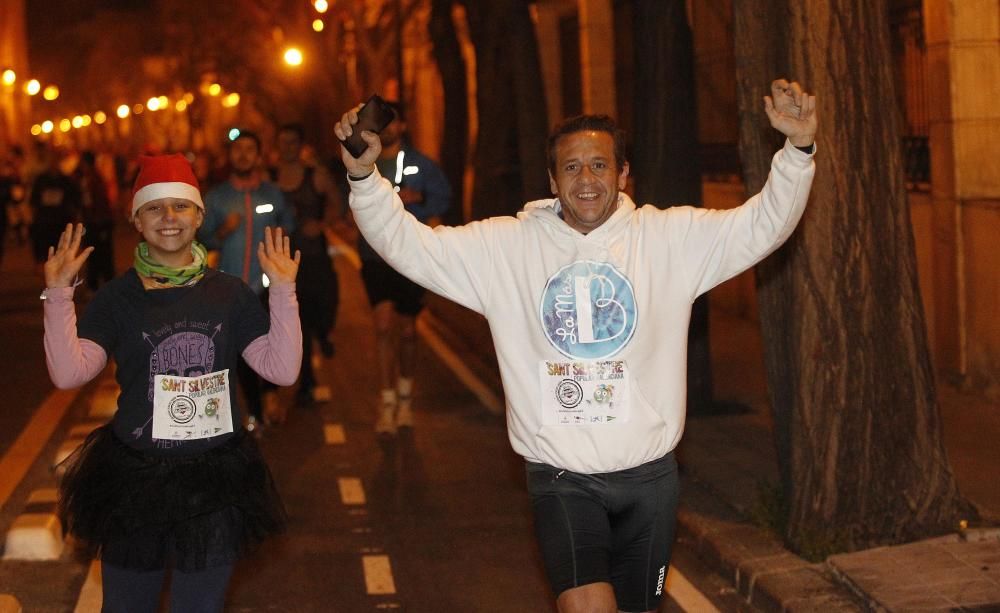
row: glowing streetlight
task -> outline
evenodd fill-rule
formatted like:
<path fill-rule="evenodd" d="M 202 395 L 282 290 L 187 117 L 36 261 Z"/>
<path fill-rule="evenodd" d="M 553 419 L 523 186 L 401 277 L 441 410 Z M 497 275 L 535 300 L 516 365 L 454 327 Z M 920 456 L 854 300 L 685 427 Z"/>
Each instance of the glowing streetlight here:
<path fill-rule="evenodd" d="M 72 127 L 78 129 L 83 127 L 83 120 L 82 116 L 78 115 L 72 118 L 71 123 Z"/>
<path fill-rule="evenodd" d="M 54 85 L 50 85 L 45 87 L 43 92 L 43 96 L 45 100 L 52 101 L 58 98 L 60 93 L 58 87 Z"/>
<path fill-rule="evenodd" d="M 52 132 L 54 128 L 54 123 L 50 120 L 46 120 L 41 125 L 43 133 L 47 134 Z"/>
<path fill-rule="evenodd" d="M 160 109 L 166 109 L 169 105 L 169 101 L 168 97 L 164 95 L 161 95 L 157 97 Z"/>
<path fill-rule="evenodd" d="M 221 93 L 222 89 L 221 85 L 217 83 L 213 83 L 209 86 L 208 91 L 209 95 L 214 97 L 219 95 Z"/>
<path fill-rule="evenodd" d="M 329 4 L 327 0 L 315 0 L 314 5 L 315 10 L 320 13 L 324 13 L 329 9 Z"/>
<path fill-rule="evenodd" d="M 184 94 L 183 99 L 184 102 L 189 105 L 194 102 L 194 94 L 190 92 L 188 92 Z"/>
<path fill-rule="evenodd" d="M 31 127 L 30 131 L 33 136 L 37 136 L 41 134 L 42 132 L 42 126 L 39 124 L 35 124 Z"/>
<path fill-rule="evenodd" d="M 312 27 L 315 32 L 323 32 L 325 25 L 322 19 L 315 19 L 312 23 Z"/>
<path fill-rule="evenodd" d="M 224 97 L 221 102 L 223 107 L 230 108 L 234 107 L 238 105 L 240 101 L 240 94 L 233 92 Z"/>
<path fill-rule="evenodd" d="M 90 115 L 85 113 L 82 117 L 82 123 L 83 127 L 87 127 L 91 125 L 92 121 L 92 119 Z"/>
<path fill-rule="evenodd" d="M 228 137 L 230 141 L 235 141 L 240 136 L 241 132 L 238 128 L 231 128 L 228 133 Z"/>
<path fill-rule="evenodd" d="M 2 79 L 3 84 L 9 86 L 14 84 L 16 80 L 16 74 L 14 70 L 10 69 L 3 70 Z"/>
<path fill-rule="evenodd" d="M 25 90 L 27 94 L 33 96 L 39 93 L 41 86 L 38 80 L 32 78 L 25 86 Z"/>
<path fill-rule="evenodd" d="M 286 49 L 283 56 L 285 63 L 291 66 L 296 67 L 301 65 L 303 61 L 303 56 L 301 51 L 294 47 Z"/>
<path fill-rule="evenodd" d="M 156 111 L 160 109 L 160 105 L 158 97 L 152 97 L 147 100 L 146 107 L 151 111 Z"/>
<path fill-rule="evenodd" d="M 129 116 L 130 110 L 129 106 L 125 104 L 121 104 L 123 105 L 118 106 L 116 110 L 116 115 L 120 118 L 124 119 Z"/>
<path fill-rule="evenodd" d="M 180 99 L 175 104 L 175 110 L 178 112 L 184 112 L 188 106 L 188 102 L 184 99 Z"/>
<path fill-rule="evenodd" d="M 93 117 L 94 122 L 100 125 L 104 124 L 107 119 L 107 115 L 102 111 L 96 111 Z"/>
<path fill-rule="evenodd" d="M 64 132 L 68 132 L 72 127 L 72 123 L 69 119 L 65 118 L 59 121 L 59 127 L 60 131 Z"/>

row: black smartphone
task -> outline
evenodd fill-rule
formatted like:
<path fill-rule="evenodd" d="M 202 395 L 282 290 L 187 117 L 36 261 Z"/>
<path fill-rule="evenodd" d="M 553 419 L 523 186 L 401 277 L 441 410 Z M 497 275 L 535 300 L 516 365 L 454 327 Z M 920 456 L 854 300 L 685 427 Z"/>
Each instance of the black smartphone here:
<path fill-rule="evenodd" d="M 377 133 L 381 132 L 396 116 L 394 109 L 377 94 L 373 94 L 358 112 L 358 123 L 354 125 L 352 134 L 345 140 L 341 141 L 344 146 L 354 158 L 359 158 L 369 145 L 361 138 L 361 131 L 367 130 Z"/>

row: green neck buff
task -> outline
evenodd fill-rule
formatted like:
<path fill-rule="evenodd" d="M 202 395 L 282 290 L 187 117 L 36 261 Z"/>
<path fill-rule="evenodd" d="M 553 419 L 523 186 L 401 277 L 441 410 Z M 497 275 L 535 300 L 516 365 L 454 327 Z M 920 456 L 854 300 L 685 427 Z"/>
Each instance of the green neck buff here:
<path fill-rule="evenodd" d="M 149 278 L 166 287 L 176 287 L 192 285 L 203 277 L 205 272 L 207 251 L 205 247 L 197 241 L 192 241 L 191 248 L 193 259 L 192 263 L 182 267 L 171 267 L 162 265 L 156 262 L 150 257 L 147 242 L 142 242 L 136 247 L 134 255 L 134 267 L 138 274 L 144 277 Z"/>

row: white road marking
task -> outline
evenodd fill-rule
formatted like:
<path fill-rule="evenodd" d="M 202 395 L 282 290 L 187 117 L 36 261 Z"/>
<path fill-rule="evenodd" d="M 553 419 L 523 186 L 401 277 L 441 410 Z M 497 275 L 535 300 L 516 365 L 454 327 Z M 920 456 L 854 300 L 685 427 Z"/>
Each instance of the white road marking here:
<path fill-rule="evenodd" d="M 73 390 L 55 390 L 45 400 L 0 461 L 0 507 L 2 507 L 34 462 L 71 404 L 79 393 L 79 389 Z"/>
<path fill-rule="evenodd" d="M 364 555 L 362 559 L 364 573 L 367 593 L 371 595 L 396 594 L 396 590 L 392 573 L 390 561 L 388 555 Z"/>
<path fill-rule="evenodd" d="M 425 312 L 417 318 L 417 331 L 421 338 L 435 353 L 438 357 L 479 400 L 491 413 L 498 415 L 503 414 L 505 409 L 504 403 L 463 361 L 433 329 L 424 319 L 430 315 Z"/>
<path fill-rule="evenodd" d="M 671 565 L 666 578 L 666 590 L 669 595 L 682 609 L 695 613 L 719 613 L 718 609 L 679 571 Z"/>
<path fill-rule="evenodd" d="M 99 560 L 94 560 L 91 564 L 87 577 L 83 585 L 75 608 L 73 613 L 97 613 L 101 611 L 103 601 L 101 571 L 101 565 Z"/>
<path fill-rule="evenodd" d="M 338 487 L 343 504 L 348 505 L 364 505 L 366 502 L 365 494 L 361 479 L 352 477 L 340 477 L 338 480 Z"/>
<path fill-rule="evenodd" d="M 346 435 L 342 424 L 328 424 L 324 424 L 324 437 L 326 445 L 333 445 L 344 444 L 346 441 Z"/>

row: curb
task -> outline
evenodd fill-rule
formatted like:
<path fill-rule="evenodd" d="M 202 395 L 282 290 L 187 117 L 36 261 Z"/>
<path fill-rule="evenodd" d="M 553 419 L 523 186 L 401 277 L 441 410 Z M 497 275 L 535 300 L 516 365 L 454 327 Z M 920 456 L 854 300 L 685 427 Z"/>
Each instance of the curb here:
<path fill-rule="evenodd" d="M 855 612 L 870 609 L 853 592 L 839 582 L 825 563 L 811 563 L 792 553 L 771 533 L 749 523 L 704 490 L 703 486 L 689 480 L 683 483 L 684 488 L 677 520 L 677 538 L 687 540 L 702 560 L 714 571 L 731 582 L 739 595 L 749 604 L 763 611 L 783 613 L 789 611 Z"/>
<path fill-rule="evenodd" d="M 3 560 L 28 560 L 35 561 L 60 559 L 64 548 L 64 537 L 61 523 L 56 513 L 57 493 L 56 489 L 40 489 L 32 492 L 25 504 L 23 512 L 16 517 L 5 537 Z"/>

